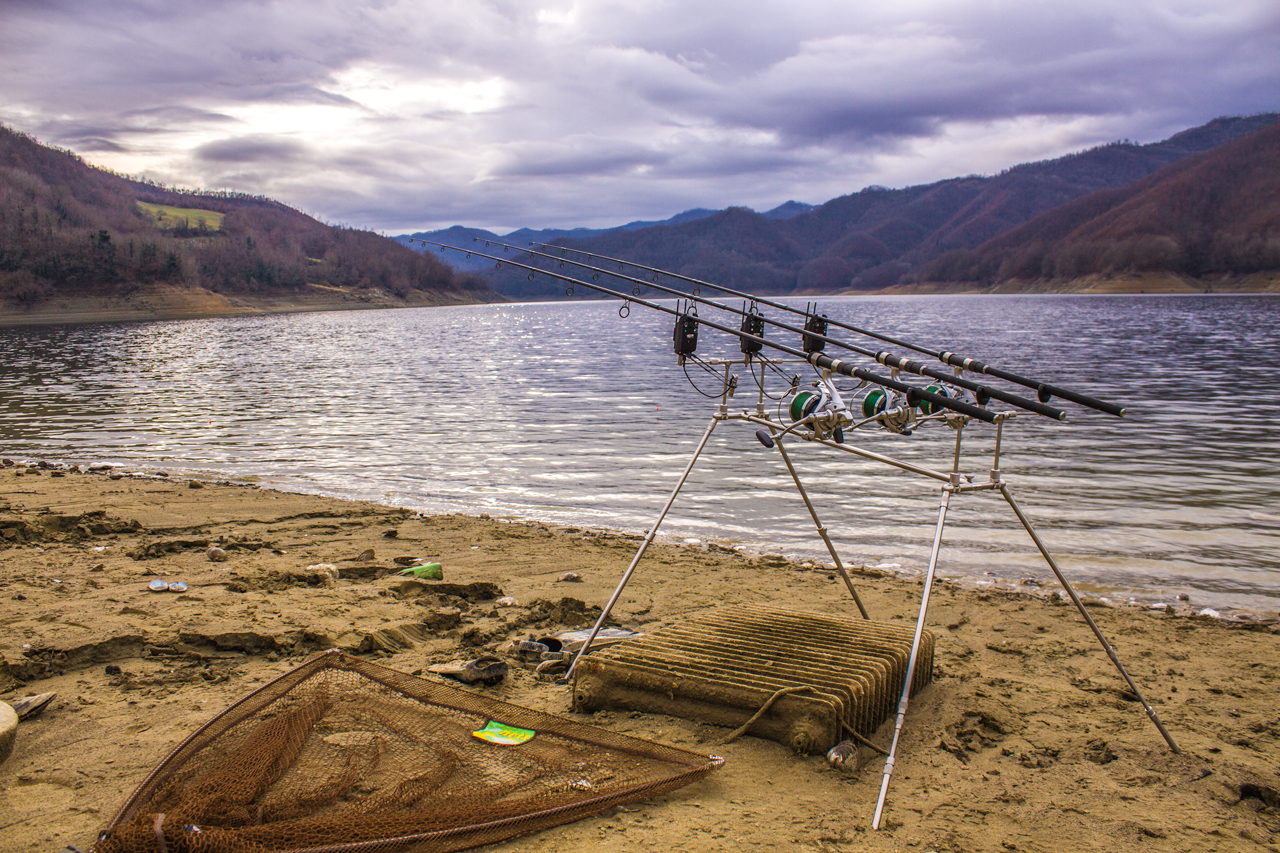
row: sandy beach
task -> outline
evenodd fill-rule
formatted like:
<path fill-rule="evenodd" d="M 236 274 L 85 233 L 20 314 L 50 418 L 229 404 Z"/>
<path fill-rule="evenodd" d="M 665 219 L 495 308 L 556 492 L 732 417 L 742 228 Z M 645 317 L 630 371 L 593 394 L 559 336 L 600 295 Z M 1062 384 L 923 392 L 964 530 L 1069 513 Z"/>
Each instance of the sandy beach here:
<path fill-rule="evenodd" d="M 587 626 L 607 599 L 640 542 L 634 536 L 503 518 L 419 515 L 411 510 L 273 491 L 255 486 L 54 467 L 0 467 L 0 700 L 56 691 L 44 713 L 19 723 L 14 753 L 0 768 L 0 836 L 4 850 L 54 853 L 72 844 L 84 852 L 146 773 L 186 736 L 236 699 L 319 651 L 334 647 L 428 679 L 430 665 L 501 649 L 509 640 Z M 1280 724 L 1276 696 L 1280 630 L 1273 620 L 1230 622 L 1196 615 L 1195 601 L 1164 611 L 1094 605 L 1089 609 L 1183 751 L 1173 755 L 1072 605 L 1040 592 L 985 592 L 945 583 L 936 588 L 927 622 L 937 641 L 933 683 L 911 703 L 883 829 L 871 830 L 882 760 L 864 747 L 856 769 L 839 773 L 820 756 L 797 756 L 780 744 L 749 736 L 721 745 L 729 730 L 693 720 L 616 711 L 570 715 L 598 726 L 724 758 L 725 765 L 706 779 L 670 794 L 489 848 L 502 851 L 701 850 L 874 851 L 1280 851 Z M 652 546 L 613 614 L 618 626 L 645 633 L 729 604 L 772 602 L 858 618 L 847 591 L 828 565 L 750 553 L 725 543 Z M 861 569 L 853 575 L 873 619 L 914 625 L 920 582 Z M 569 714 L 569 688 L 512 660 L 509 675 L 496 686 L 467 688 L 542 711 Z M 440 561 L 444 581 L 407 581 L 396 574 L 396 556 Z M 156 579 L 187 584 L 186 592 L 152 593 L 147 584 Z M 225 562 L 207 558 L 213 544 L 225 550 Z M 891 721 L 873 739 L 887 747 Z M 571 570 L 581 582 L 556 580 Z"/>
<path fill-rule="evenodd" d="M 380 290 L 312 284 L 301 290 L 274 294 L 217 294 L 203 288 L 151 283 L 137 286 L 128 293 L 105 296 L 78 295 L 57 297 L 30 304 L 0 301 L 0 328 L 91 323 L 139 322 L 238 317 L 327 311 L 376 310 L 476 303 L 477 293 L 412 290 L 403 298 Z M 480 296 L 493 301 L 502 301 L 497 293 L 489 292 Z"/>

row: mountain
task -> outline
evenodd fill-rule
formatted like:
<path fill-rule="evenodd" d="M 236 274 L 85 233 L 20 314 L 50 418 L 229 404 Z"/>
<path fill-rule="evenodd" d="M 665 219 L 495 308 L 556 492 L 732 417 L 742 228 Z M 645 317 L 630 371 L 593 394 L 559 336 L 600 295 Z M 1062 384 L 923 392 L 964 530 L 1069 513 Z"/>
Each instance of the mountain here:
<path fill-rule="evenodd" d="M 798 202 L 793 200 L 790 200 L 770 210 L 765 212 L 761 215 L 769 219 L 788 219 L 815 209 L 815 205 Z"/>
<path fill-rule="evenodd" d="M 466 273 L 475 273 L 491 270 L 495 263 L 484 258 L 470 257 L 460 252 L 443 251 L 436 247 L 424 247 L 411 241 L 415 239 L 424 239 L 465 250 L 480 248 L 476 241 L 507 241 L 493 232 L 482 229 L 453 226 L 452 228 L 429 232 L 417 232 L 411 235 L 397 235 L 391 239 L 416 251 L 432 255 L 455 270 Z M 559 232 L 565 234 L 573 232 Z"/>
<path fill-rule="evenodd" d="M 183 191 L 135 180 L 89 165 L 72 152 L 42 145 L 33 138 L 0 124 L 0 303 L 5 321 L 64 311 L 72 301 L 115 316 L 125 303 L 155 302 L 159 297 L 178 314 L 239 313 L 293 306 L 299 309 L 500 300 L 482 278 L 457 275 L 451 268 L 371 232 L 327 225 L 270 198 L 235 193 Z"/>
<path fill-rule="evenodd" d="M 1188 157 L 1126 187 L 1096 192 L 1048 211 L 973 250 L 952 252 L 921 268 L 920 279 L 934 281 L 974 281 L 993 284 L 1009 280 L 1064 280 L 1119 273 L 1170 273 L 1191 277 L 1218 276 L 1280 270 L 1280 124 L 1274 124 L 1213 149 Z"/>
<path fill-rule="evenodd" d="M 1221 118 L 1158 142 L 1142 145 L 1122 140 L 1059 158 L 1016 166 L 992 177 L 969 176 L 895 190 L 872 186 L 785 219 L 776 219 L 742 208 L 730 208 L 692 222 L 629 231 L 613 230 L 588 237 L 564 237 L 554 240 L 584 251 L 624 258 L 754 292 L 814 294 L 877 289 L 916 279 L 923 266 L 949 252 L 973 249 L 1054 208 L 1099 191 L 1125 187 L 1183 159 L 1276 123 L 1279 113 Z M 532 282 L 519 270 L 509 269 L 488 273 L 497 291 L 520 298 L 555 298 L 564 287 L 541 277 Z"/>
<path fill-rule="evenodd" d="M 713 215 L 719 211 L 703 208 L 694 208 L 682 212 L 666 220 L 652 221 L 633 221 L 619 227 L 620 230 L 629 231 L 639 230 L 651 227 L 680 224 L 695 221 Z"/>
<path fill-rule="evenodd" d="M 560 239 L 583 240 L 616 230 L 633 231 L 694 221 L 713 215 L 718 211 L 695 207 L 664 220 L 652 221 L 636 221 L 606 229 L 590 229 L 586 228 L 537 230 L 522 228 L 501 236 L 492 231 L 455 225 L 447 229 L 396 236 L 392 239 L 421 251 L 418 244 L 411 244 L 412 239 L 424 239 L 463 249 L 474 247 L 476 240 L 498 242 L 523 247 L 535 243 L 545 243 Z M 486 271 L 493 268 L 494 262 L 481 258 L 468 258 L 462 254 L 447 251 L 440 253 L 432 247 L 442 261 L 459 271 L 473 272 Z"/>

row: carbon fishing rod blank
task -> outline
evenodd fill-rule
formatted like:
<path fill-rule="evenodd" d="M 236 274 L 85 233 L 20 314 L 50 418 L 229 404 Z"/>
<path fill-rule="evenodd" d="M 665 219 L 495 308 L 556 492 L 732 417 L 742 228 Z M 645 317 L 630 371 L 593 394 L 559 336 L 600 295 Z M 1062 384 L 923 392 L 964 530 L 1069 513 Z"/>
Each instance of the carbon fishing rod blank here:
<path fill-rule="evenodd" d="M 820 370 L 826 370 L 892 389 L 905 394 L 911 387 L 893 378 L 885 377 L 818 352 L 805 353 L 793 347 L 756 337 L 755 341 L 791 356 L 803 359 Z M 529 271 L 538 272 L 571 284 L 580 284 L 586 288 L 664 313 L 680 317 L 693 314 L 692 304 L 700 299 L 691 297 L 688 307 L 675 309 L 632 295 L 627 295 L 591 282 L 575 279 L 553 271 L 545 270 L 472 250 L 469 254 L 473 254 Z M 996 413 L 959 401 L 931 394 L 918 388 L 916 393 L 940 406 L 987 423 L 995 423 Z M 695 320 L 697 324 L 741 338 L 746 335 L 739 330 L 710 320 Z M 425 245 L 445 245 L 436 242 L 417 239 Z M 593 281 L 600 275 L 598 270 L 592 277 Z M 636 281 L 638 285 L 647 283 Z M 680 356 L 681 365 L 684 357 Z"/>
<path fill-rule="evenodd" d="M 612 276 L 633 284 L 632 296 L 639 296 L 639 287 L 650 287 L 669 294 L 688 299 L 692 303 L 703 304 L 741 316 L 750 313 L 758 313 L 757 300 L 764 304 L 772 305 L 807 318 L 816 312 L 816 304 L 807 305 L 803 311 L 746 294 L 740 294 L 750 298 L 750 309 L 745 308 L 741 310 L 701 297 L 698 293 L 701 283 L 697 280 L 632 264 L 642 269 L 652 269 L 655 283 L 660 273 L 693 283 L 694 290 L 693 294 L 658 284 L 644 281 L 624 274 L 624 269 L 630 262 L 613 259 L 618 265 L 618 271 L 608 270 L 585 263 L 564 258 L 568 248 L 560 247 L 560 257 L 499 243 L 503 248 L 527 252 L 530 257 L 540 257 L 558 262 L 560 269 L 567 263 L 592 271 L 592 281 L 598 281 L 601 274 Z M 883 364 L 954 385 L 972 391 L 977 391 L 981 388 L 976 383 L 954 374 L 949 374 L 908 359 L 884 352 L 877 353 L 859 346 L 815 332 L 811 333 L 778 321 L 762 318 L 766 324 L 788 331 L 793 331 L 806 337 L 811 334 L 813 339 L 822 344 L 830 343 L 841 348 L 872 358 Z M 983 392 L 987 397 L 996 399 L 1056 420 L 1065 420 L 1066 412 L 1046 405 L 1042 402 L 1027 399 L 1009 392 L 987 388 Z M 822 320 L 832 325 L 853 330 L 861 334 L 875 335 L 827 318 L 824 314 Z M 554 278 L 565 278 L 546 270 L 539 270 Z M 731 293 L 737 292 L 714 285 L 709 287 Z M 539 268 L 521 265 L 532 273 Z M 884 340 L 892 342 L 896 339 L 880 336 Z M 566 295 L 571 295 L 571 283 Z M 540 244 L 547 248 L 549 244 Z M 590 260 L 594 256 L 586 255 Z M 579 254 L 586 254 L 572 250 Z"/>
<path fill-rule="evenodd" d="M 937 395 L 947 397 L 952 396 L 955 392 L 943 386 L 936 384 L 930 384 L 925 390 Z M 919 407 L 923 414 L 929 415 L 941 412 L 941 407 L 935 405 L 927 400 L 920 400 Z"/>
<path fill-rule="evenodd" d="M 1027 406 L 1026 402 L 1005 392 L 988 389 L 990 396 L 1057 420 L 1065 420 L 1065 412 L 1055 411 L 1044 405 L 1053 397 L 1066 400 L 1113 415 L 1123 417 L 1126 412 L 1124 407 L 1083 394 L 1015 374 L 951 352 L 934 350 L 899 338 L 832 319 L 830 325 L 936 358 L 950 366 L 956 366 L 977 373 L 984 373 L 1024 387 L 1036 390 L 1040 406 Z M 561 257 L 570 252 L 593 260 L 597 258 L 651 273 L 665 275 L 692 285 L 696 292 L 703 286 L 727 294 L 748 299 L 754 304 L 764 305 L 787 312 L 809 316 L 809 308 L 804 311 L 782 303 L 721 285 L 630 261 L 589 253 L 569 247 L 543 243 L 530 243 L 543 248 L 559 248 Z M 915 372 L 945 381 L 944 377 L 926 371 L 912 370 Z M 843 346 L 854 351 L 861 350 L 840 341 Z M 542 253 L 530 252 L 533 256 Z"/>

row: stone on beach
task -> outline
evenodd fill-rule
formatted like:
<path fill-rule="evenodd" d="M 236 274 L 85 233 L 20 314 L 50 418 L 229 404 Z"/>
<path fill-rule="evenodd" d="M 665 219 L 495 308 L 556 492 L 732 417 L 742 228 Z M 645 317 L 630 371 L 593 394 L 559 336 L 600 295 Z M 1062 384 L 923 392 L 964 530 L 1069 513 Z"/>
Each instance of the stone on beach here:
<path fill-rule="evenodd" d="M 16 739 L 19 719 L 16 711 L 8 704 L 0 701 L 0 764 L 4 763 L 13 752 Z"/>

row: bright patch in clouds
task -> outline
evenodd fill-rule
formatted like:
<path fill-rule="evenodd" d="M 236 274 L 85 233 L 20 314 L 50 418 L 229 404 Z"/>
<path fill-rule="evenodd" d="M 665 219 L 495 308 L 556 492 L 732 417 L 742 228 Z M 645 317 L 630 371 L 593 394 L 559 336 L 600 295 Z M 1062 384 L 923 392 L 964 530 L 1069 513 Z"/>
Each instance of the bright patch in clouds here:
<path fill-rule="evenodd" d="M 506 87 L 502 79 L 495 77 L 482 80 L 422 79 L 405 74 L 403 69 L 384 66 L 358 66 L 335 73 L 335 83 L 329 89 L 361 106 L 385 115 L 405 116 L 443 112 L 478 113 L 496 109 L 503 105 Z"/>
<path fill-rule="evenodd" d="M 325 134 L 341 133 L 353 120 L 352 113 L 354 105 L 330 104 L 284 104 L 247 103 L 227 105 L 221 108 L 222 112 L 234 118 L 240 125 L 234 129 L 237 134 L 291 135 L 323 139 Z"/>
<path fill-rule="evenodd" d="M 539 24 L 566 27 L 574 25 L 577 19 L 576 13 L 576 9 L 572 8 L 562 10 L 548 9 L 544 8 L 537 11 L 536 16 L 536 20 Z"/>

